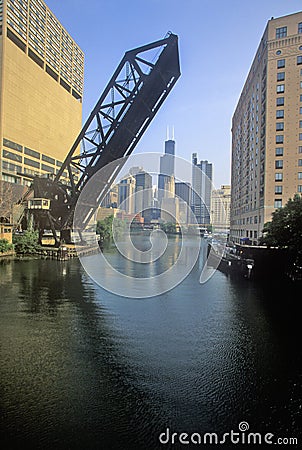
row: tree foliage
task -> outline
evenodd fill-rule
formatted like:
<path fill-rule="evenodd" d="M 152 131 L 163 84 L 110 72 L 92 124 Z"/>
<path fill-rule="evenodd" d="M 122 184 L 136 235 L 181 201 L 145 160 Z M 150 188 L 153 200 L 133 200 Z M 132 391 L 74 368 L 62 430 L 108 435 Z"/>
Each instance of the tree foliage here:
<path fill-rule="evenodd" d="M 161 228 L 165 233 L 170 234 L 176 234 L 177 231 L 176 224 L 171 222 L 166 222 L 168 223 L 163 223 L 161 224 Z"/>
<path fill-rule="evenodd" d="M 100 240 L 110 240 L 112 237 L 112 231 L 113 215 L 111 215 L 102 220 L 97 221 L 96 234 L 98 234 L 100 236 Z"/>
<path fill-rule="evenodd" d="M 115 218 L 113 217 L 115 216 L 111 215 L 102 220 L 97 221 L 96 234 L 100 235 L 100 240 L 103 241 L 108 241 L 112 239 L 113 237 L 113 225 L 114 227 L 114 232 L 116 237 L 117 237 L 126 230 L 126 222 L 120 219 Z"/>
<path fill-rule="evenodd" d="M 4 253 L 9 251 L 14 249 L 13 244 L 10 244 L 7 239 L 0 239 L 0 253 Z"/>
<path fill-rule="evenodd" d="M 297 194 L 291 199 L 289 199 L 286 205 L 282 208 L 280 208 L 273 212 L 272 217 L 272 221 L 265 224 L 263 230 L 264 236 L 260 239 L 260 243 L 268 246 L 287 247 L 293 250 L 302 251 L 302 197 Z"/>
<path fill-rule="evenodd" d="M 24 255 L 37 253 L 40 248 L 38 231 L 28 231 L 28 230 L 19 235 L 14 235 L 13 238 L 13 242 L 16 253 Z"/>

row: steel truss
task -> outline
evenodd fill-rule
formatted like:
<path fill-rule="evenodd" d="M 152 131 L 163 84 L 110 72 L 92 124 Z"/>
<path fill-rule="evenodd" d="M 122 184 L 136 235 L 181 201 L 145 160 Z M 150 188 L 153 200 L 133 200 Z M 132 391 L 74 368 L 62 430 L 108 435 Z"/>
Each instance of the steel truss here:
<path fill-rule="evenodd" d="M 94 174 L 109 163 L 130 155 L 175 84 L 180 75 L 180 70 L 178 50 L 178 37 L 171 33 L 163 39 L 126 52 L 124 56 L 71 148 L 62 166 L 53 180 L 37 177 L 33 181 L 34 198 L 46 198 L 51 200 L 51 206 L 49 211 L 33 211 L 35 220 L 42 236 L 44 229 L 52 230 L 57 243 L 56 229 L 68 240 L 68 234 L 72 227 L 74 210 L 78 199 L 85 186 Z M 77 226 L 78 231 L 83 230 L 104 198 L 120 168 L 113 164 L 106 174 L 106 181 L 89 201 L 81 216 Z"/>

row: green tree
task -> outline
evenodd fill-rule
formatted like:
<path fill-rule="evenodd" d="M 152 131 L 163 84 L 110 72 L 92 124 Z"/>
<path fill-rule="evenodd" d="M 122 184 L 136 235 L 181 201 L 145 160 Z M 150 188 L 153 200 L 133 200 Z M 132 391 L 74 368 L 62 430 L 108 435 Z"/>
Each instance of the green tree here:
<path fill-rule="evenodd" d="M 9 251 L 13 249 L 13 244 L 11 244 L 7 241 L 9 240 L 4 239 L 0 239 L 0 253 L 4 253 Z"/>
<path fill-rule="evenodd" d="M 115 219 L 113 215 L 111 215 L 102 220 L 97 221 L 96 234 L 100 235 L 100 240 L 103 241 L 108 241 L 112 239 L 113 237 L 113 226 L 114 228 L 115 236 L 118 237 L 125 231 L 126 227 L 126 222 L 120 219 L 116 218 Z"/>
<path fill-rule="evenodd" d="M 39 236 L 38 231 L 32 231 L 27 230 L 23 234 L 19 235 L 13 235 L 13 242 L 16 253 L 21 255 L 34 254 L 41 248 L 39 244 Z"/>
<path fill-rule="evenodd" d="M 161 228 L 165 233 L 170 234 L 176 234 L 176 224 L 171 222 L 166 222 L 168 223 L 163 223 L 161 224 Z"/>
<path fill-rule="evenodd" d="M 114 216 L 112 215 L 109 216 L 102 220 L 97 221 L 96 232 L 100 237 L 100 240 L 110 240 L 112 237 L 112 225 Z"/>
<path fill-rule="evenodd" d="M 260 238 L 260 243 L 270 246 L 285 247 L 295 251 L 302 251 L 302 197 L 297 194 L 291 199 L 289 199 L 285 206 L 274 211 L 272 215 L 272 221 L 265 224 L 263 230 L 264 236 Z"/>

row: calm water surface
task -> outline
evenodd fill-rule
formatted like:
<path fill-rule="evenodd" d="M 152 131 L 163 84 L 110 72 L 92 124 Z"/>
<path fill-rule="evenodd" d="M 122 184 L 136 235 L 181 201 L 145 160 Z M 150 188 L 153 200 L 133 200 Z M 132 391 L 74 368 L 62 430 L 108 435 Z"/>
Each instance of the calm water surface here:
<path fill-rule="evenodd" d="M 0 263 L 0 317 L 1 351 L 0 385 L 1 391 L 1 436 L 5 449 L 24 448 L 28 446 L 33 449 L 153 449 L 170 447 L 159 444 L 158 435 L 168 427 L 175 432 L 202 433 L 209 431 L 221 434 L 232 429 L 238 431 L 238 422 L 247 421 L 252 432 L 274 433 L 278 437 L 301 437 L 302 387 L 301 316 L 300 312 L 301 292 L 289 285 L 284 296 L 277 281 L 266 286 L 243 280 L 233 280 L 219 271 L 204 285 L 199 284 L 200 269 L 198 264 L 184 282 L 170 292 L 154 298 L 137 300 L 118 297 L 101 289 L 89 278 L 78 261 L 29 260 Z M 179 445 L 172 448 L 199 448 Z"/>

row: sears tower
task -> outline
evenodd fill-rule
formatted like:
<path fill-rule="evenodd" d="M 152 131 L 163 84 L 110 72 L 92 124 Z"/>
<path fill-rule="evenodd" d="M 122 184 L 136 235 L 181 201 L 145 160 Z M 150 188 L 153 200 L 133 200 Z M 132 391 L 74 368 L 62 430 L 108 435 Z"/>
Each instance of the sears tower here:
<path fill-rule="evenodd" d="M 165 195 L 164 191 L 167 187 L 168 184 L 171 184 L 172 177 L 174 177 L 175 167 L 175 147 L 174 132 L 172 138 L 165 141 L 165 151 L 164 155 L 160 157 L 160 172 L 158 178 L 158 197 L 159 203 Z"/>

